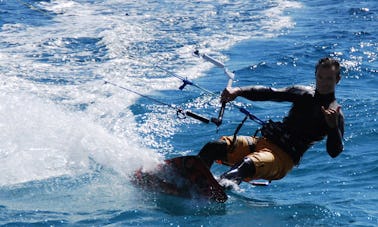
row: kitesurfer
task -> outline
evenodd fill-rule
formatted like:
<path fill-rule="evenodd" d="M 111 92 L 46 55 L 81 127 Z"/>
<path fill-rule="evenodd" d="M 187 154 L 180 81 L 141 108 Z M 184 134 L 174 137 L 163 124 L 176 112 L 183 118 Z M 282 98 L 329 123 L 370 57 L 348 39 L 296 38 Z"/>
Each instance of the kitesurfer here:
<path fill-rule="evenodd" d="M 242 97 L 252 101 L 261 101 L 292 102 L 292 106 L 287 116 L 280 122 L 269 121 L 263 124 L 261 131 L 261 136 L 237 136 L 234 140 L 232 136 L 223 136 L 220 140 L 207 143 L 198 154 L 210 169 L 214 161 L 230 166 L 230 170 L 221 175 L 221 178 L 229 179 L 238 183 L 255 179 L 277 180 L 283 178 L 294 166 L 299 164 L 301 157 L 314 143 L 326 137 L 326 150 L 332 158 L 336 157 L 343 151 L 344 118 L 341 107 L 337 102 L 335 96 L 335 89 L 341 78 L 340 73 L 340 65 L 337 60 L 330 58 L 324 58 L 319 60 L 315 68 L 315 74 L 316 84 L 315 88 L 302 86 L 294 86 L 278 89 L 269 87 L 257 86 L 226 88 L 221 95 L 221 102 L 227 103 L 238 97 Z"/>

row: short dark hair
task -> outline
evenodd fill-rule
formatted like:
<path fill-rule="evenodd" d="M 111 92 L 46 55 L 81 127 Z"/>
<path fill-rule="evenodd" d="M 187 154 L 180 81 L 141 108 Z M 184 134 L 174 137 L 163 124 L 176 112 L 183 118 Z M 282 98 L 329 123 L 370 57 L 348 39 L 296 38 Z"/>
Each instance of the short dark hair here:
<path fill-rule="evenodd" d="M 336 76 L 340 77 L 340 64 L 336 59 L 328 58 L 330 57 L 326 57 L 321 59 L 320 59 L 317 64 L 315 68 L 315 74 L 316 74 L 319 68 L 330 68 L 334 67 L 334 68 L 336 72 Z"/>

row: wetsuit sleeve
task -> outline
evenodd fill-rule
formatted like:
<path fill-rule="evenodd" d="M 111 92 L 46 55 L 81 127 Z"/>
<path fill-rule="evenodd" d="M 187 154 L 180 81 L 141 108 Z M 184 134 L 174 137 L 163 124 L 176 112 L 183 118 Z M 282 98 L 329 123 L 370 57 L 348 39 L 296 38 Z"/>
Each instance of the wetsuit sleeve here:
<path fill-rule="evenodd" d="M 333 158 L 337 157 L 343 150 L 343 145 L 344 125 L 344 117 L 341 111 L 340 113 L 338 127 L 334 128 L 330 128 L 328 129 L 328 133 L 326 145 L 328 154 Z"/>
<path fill-rule="evenodd" d="M 292 102 L 300 101 L 301 100 L 308 95 L 309 95 L 309 90 L 304 87 L 299 87 L 295 86 L 291 87 L 277 89 L 275 88 L 260 86 L 249 86 L 247 87 L 242 87 L 239 96 L 240 96 L 252 101 L 276 101 L 281 102 L 285 101 Z"/>

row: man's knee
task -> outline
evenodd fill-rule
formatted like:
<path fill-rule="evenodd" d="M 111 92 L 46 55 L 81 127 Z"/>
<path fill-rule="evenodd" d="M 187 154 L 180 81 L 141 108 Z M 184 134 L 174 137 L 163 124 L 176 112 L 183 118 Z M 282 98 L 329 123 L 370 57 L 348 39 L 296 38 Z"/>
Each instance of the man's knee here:
<path fill-rule="evenodd" d="M 222 140 L 217 140 L 219 141 L 212 141 L 207 143 L 201 150 L 198 155 L 202 160 L 204 160 L 209 167 L 211 166 L 214 160 L 223 160 L 226 158 L 227 154 L 227 144 L 226 142 Z"/>
<path fill-rule="evenodd" d="M 226 142 L 222 140 L 217 140 L 219 141 L 213 141 L 209 142 L 203 147 L 199 153 L 199 155 L 204 154 L 213 153 L 217 153 L 226 154 L 227 148 L 227 144 Z"/>

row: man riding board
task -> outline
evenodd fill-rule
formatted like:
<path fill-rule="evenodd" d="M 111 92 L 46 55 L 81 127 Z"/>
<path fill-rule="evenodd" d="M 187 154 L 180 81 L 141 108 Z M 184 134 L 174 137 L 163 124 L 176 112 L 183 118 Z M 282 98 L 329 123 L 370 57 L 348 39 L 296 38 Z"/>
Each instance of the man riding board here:
<path fill-rule="evenodd" d="M 319 59 L 315 69 L 316 87 L 294 86 L 278 89 L 268 87 L 256 86 L 226 88 L 221 95 L 221 102 L 229 102 L 240 96 L 252 101 L 261 101 L 292 102 L 293 104 L 287 116 L 280 122 L 274 122 L 270 120 L 261 127 L 261 137 L 251 136 L 237 136 L 235 141 L 232 136 L 224 136 L 220 140 L 207 143 L 198 154 L 210 169 L 214 161 L 230 166 L 230 170 L 221 175 L 221 178 L 229 179 L 239 184 L 243 181 L 249 181 L 255 179 L 277 180 L 283 178 L 294 166 L 298 165 L 303 154 L 316 142 L 327 136 L 326 149 L 329 155 L 333 158 L 338 156 L 343 151 L 344 118 L 341 107 L 337 102 L 335 96 L 335 88 L 341 78 L 339 61 L 329 58 Z"/>

